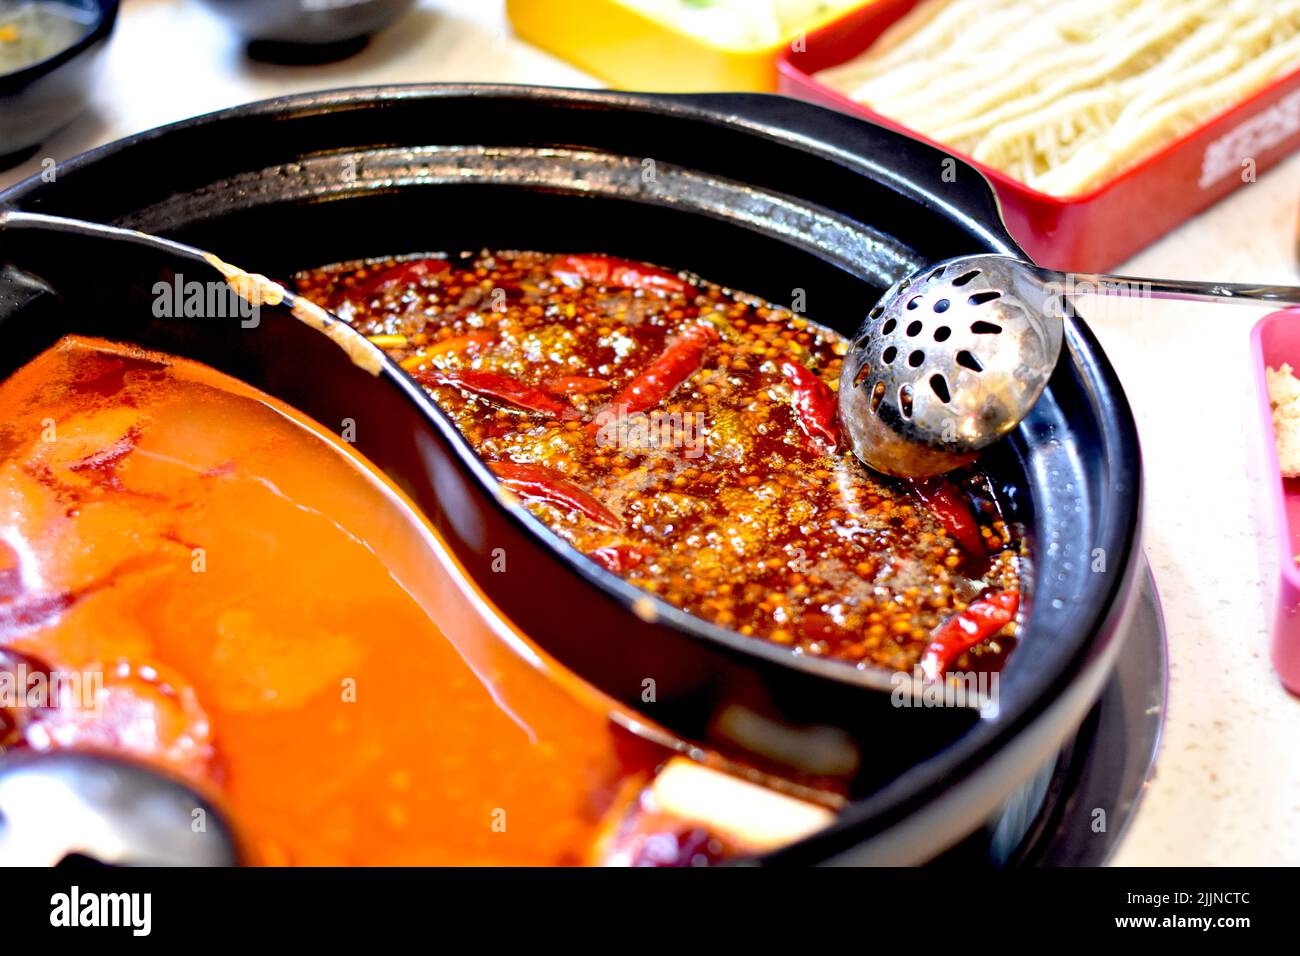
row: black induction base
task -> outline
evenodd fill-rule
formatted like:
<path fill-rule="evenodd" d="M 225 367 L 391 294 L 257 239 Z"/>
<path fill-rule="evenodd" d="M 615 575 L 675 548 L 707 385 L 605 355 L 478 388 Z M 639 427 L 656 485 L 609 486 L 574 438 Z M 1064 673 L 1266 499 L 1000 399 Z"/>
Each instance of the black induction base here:
<path fill-rule="evenodd" d="M 1156 586 L 1148 568 L 1144 572 L 1127 637 L 1106 690 L 1070 744 L 1038 781 L 1018 794 L 989 825 L 931 862 L 936 866 L 1094 866 L 1106 863 L 1114 853 L 1132 821 L 1153 768 L 1162 728 L 1167 679 L 1165 632 Z"/>

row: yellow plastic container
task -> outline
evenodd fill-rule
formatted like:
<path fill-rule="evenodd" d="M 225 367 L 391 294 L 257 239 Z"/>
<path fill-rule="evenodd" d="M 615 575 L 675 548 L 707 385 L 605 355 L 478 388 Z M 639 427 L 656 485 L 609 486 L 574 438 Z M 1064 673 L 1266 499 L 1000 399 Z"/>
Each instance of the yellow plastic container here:
<path fill-rule="evenodd" d="M 807 23 L 799 23 L 783 41 L 759 47 L 728 47 L 687 31 L 673 23 L 614 0 L 507 0 L 507 12 L 518 36 L 590 72 L 615 88 L 670 92 L 731 91 L 773 92 L 777 87 L 777 56 L 788 44 L 800 42 L 802 36 L 855 8 L 870 5 L 859 0 L 826 0 Z"/>

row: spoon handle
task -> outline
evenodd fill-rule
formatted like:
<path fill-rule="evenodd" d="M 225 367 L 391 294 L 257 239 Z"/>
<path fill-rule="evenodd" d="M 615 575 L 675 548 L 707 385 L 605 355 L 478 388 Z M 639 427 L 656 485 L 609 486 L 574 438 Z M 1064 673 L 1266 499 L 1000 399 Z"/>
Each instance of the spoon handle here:
<path fill-rule="evenodd" d="M 1300 304 L 1300 287 L 1157 279 L 1111 275 L 1056 272 L 1050 274 L 1050 280 L 1055 290 L 1067 296 L 1092 294 L 1113 295 L 1137 298 L 1153 298 L 1201 301 L 1239 300 L 1272 303 Z"/>

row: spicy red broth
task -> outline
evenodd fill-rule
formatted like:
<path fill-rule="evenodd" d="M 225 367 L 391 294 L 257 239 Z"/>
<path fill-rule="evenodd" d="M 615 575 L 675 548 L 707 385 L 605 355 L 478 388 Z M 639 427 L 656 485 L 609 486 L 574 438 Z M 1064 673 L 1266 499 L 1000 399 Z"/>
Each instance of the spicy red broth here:
<path fill-rule="evenodd" d="M 345 263 L 301 274 L 297 288 L 368 335 L 426 387 L 510 492 L 590 560 L 707 621 L 806 653 L 937 677 L 950 669 L 998 667 L 1012 643 L 1019 598 L 1018 549 L 978 472 L 915 484 L 893 481 L 865 470 L 839 438 L 835 395 L 847 339 L 784 308 L 683 274 L 606 255 L 488 254 Z"/>

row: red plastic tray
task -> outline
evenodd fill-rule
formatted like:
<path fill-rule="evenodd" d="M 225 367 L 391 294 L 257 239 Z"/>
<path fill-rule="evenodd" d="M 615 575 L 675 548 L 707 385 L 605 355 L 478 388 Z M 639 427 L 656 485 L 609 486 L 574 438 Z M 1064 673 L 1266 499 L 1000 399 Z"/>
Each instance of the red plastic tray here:
<path fill-rule="evenodd" d="M 1090 192 L 1066 198 L 1047 195 L 979 163 L 853 101 L 813 79 L 815 72 L 851 60 L 874 42 L 887 27 L 907 13 L 920 0 L 876 0 L 809 35 L 805 43 L 786 48 L 778 61 L 779 89 L 783 93 L 858 115 L 944 149 L 980 169 L 996 188 L 1007 227 L 1030 256 L 1042 265 L 1068 271 L 1101 271 L 1109 269 L 1243 184 L 1244 161 L 1254 160 L 1253 171 L 1260 173 L 1300 146 L 1300 67 Z"/>

